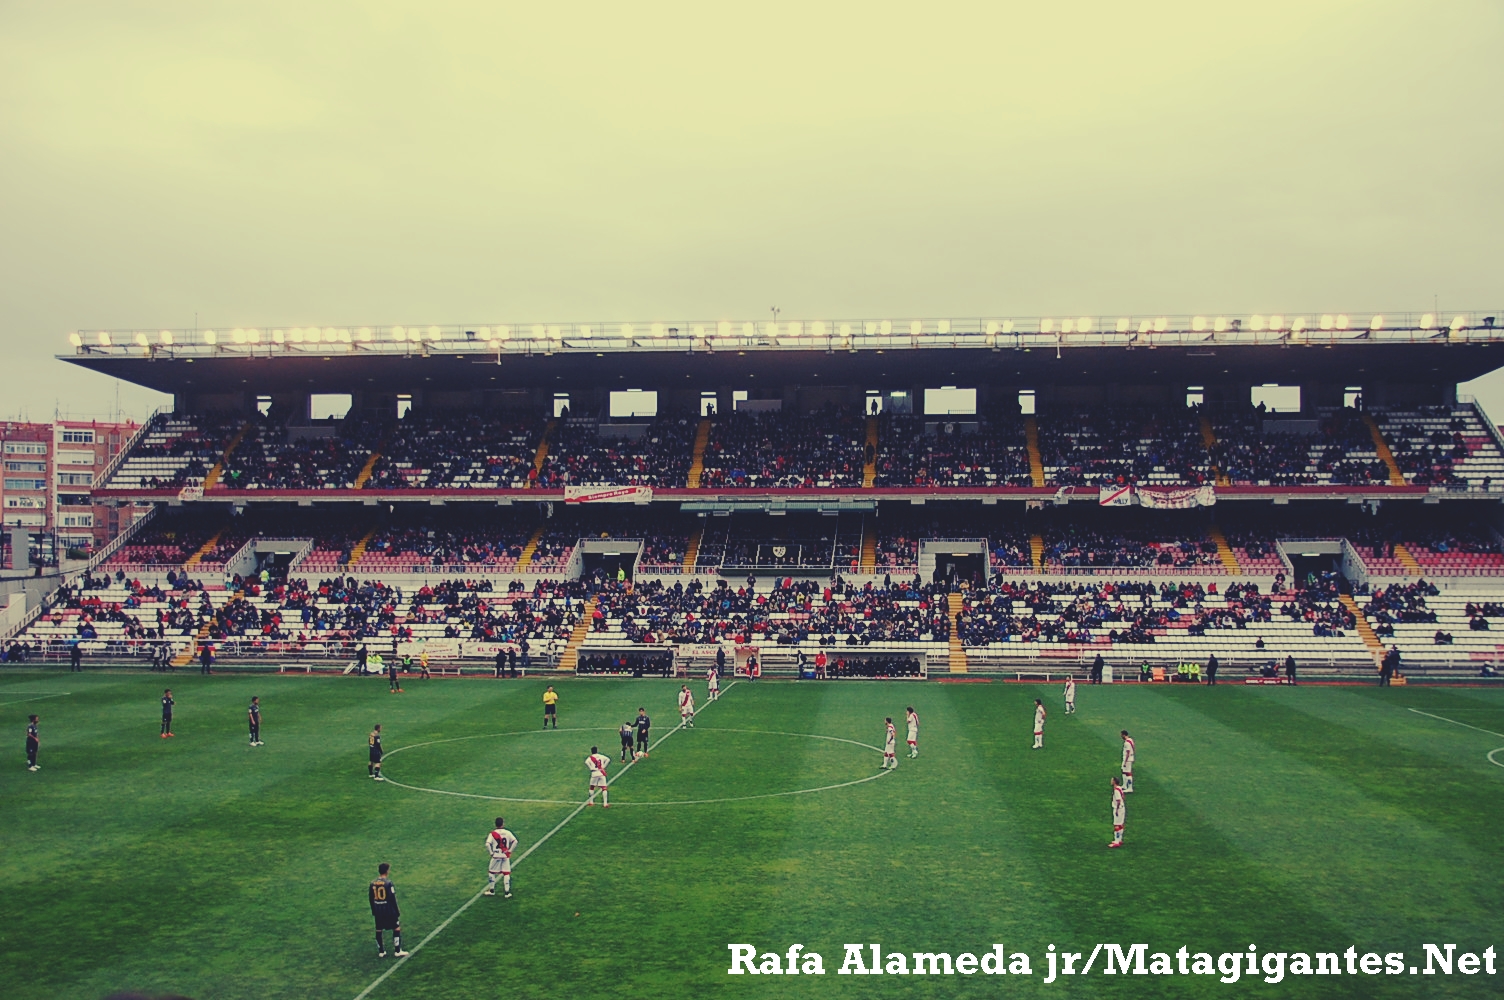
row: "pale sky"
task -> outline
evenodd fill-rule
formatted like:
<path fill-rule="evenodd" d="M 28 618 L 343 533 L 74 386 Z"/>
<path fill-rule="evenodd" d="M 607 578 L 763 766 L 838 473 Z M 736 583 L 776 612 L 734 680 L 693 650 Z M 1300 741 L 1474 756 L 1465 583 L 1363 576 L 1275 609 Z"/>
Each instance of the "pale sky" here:
<path fill-rule="evenodd" d="M 156 3 L 0 1 L 0 417 L 105 416 L 115 408 L 115 382 L 52 360 L 75 329 L 412 324 L 679 318 L 764 318 L 775 304 L 785 317 L 1391 311 L 1495 309 L 1501 305 L 1499 230 L 1504 203 L 1504 7 L 1492 0 L 1259 3 L 681 3 Z M 1504 373 L 1475 388 L 1496 420 L 1504 417 Z M 145 414 L 157 398 L 127 385 L 119 395 L 127 413 Z"/>

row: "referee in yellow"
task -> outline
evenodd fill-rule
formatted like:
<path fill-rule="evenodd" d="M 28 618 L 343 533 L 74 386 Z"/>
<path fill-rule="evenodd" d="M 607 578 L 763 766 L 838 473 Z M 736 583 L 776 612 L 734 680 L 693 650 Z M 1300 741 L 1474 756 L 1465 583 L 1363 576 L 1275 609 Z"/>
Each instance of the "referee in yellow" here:
<path fill-rule="evenodd" d="M 557 729 L 557 704 L 559 696 L 552 686 L 549 686 L 543 695 L 544 713 L 543 729 L 547 729 L 551 720 L 555 729 Z"/>

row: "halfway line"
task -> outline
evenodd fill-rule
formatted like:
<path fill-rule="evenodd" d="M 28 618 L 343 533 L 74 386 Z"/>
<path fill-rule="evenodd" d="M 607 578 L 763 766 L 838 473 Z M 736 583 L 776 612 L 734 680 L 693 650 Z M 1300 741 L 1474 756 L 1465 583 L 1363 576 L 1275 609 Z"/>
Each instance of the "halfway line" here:
<path fill-rule="evenodd" d="M 416 954 L 483 896 L 484 889 L 478 891 L 420 941 L 405 957 L 397 959 L 395 963 L 353 999 L 364 1000 L 382 983 L 394 973 L 410 958 Z M 580 813 L 592 800 L 588 798 L 578 804 L 568 815 L 524 852 L 513 864 L 514 869 Z M 608 786 L 623 777 L 637 761 L 635 757 L 613 777 L 607 781 Z M 683 727 L 674 727 L 650 745 L 649 753 Z M 726 689 L 726 693 L 738 683 L 734 681 Z"/>

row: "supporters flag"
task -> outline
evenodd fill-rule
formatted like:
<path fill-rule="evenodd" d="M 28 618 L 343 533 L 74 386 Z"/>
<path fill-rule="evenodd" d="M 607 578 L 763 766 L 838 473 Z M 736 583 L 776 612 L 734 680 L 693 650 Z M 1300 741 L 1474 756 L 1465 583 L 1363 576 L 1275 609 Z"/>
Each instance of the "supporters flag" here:
<path fill-rule="evenodd" d="M 1147 508 L 1166 509 L 1185 509 L 1216 504 L 1215 488 L 1210 485 L 1195 487 L 1136 487 L 1132 485 L 1099 486 L 1099 506 L 1126 506 L 1136 504 Z"/>
<path fill-rule="evenodd" d="M 1113 486 L 1100 486 L 1099 491 L 1099 506 L 1126 506 L 1134 503 L 1134 490 L 1132 485 L 1115 485 Z"/>
<path fill-rule="evenodd" d="M 644 486 L 611 487 L 565 486 L 565 503 L 598 503 L 602 502 L 621 503 L 647 503 L 652 500 L 653 492 L 651 487 Z"/>

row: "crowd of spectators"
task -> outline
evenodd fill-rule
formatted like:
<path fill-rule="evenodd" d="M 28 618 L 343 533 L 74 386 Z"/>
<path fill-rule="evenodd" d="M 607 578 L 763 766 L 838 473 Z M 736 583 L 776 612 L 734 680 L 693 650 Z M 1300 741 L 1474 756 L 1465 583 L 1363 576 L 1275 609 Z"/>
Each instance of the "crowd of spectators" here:
<path fill-rule="evenodd" d="M 415 409 L 397 423 L 364 487 L 369 489 L 434 488 L 521 488 L 536 480 L 535 458 L 545 424 L 540 418 L 522 414 L 441 411 L 423 412 Z"/>
<path fill-rule="evenodd" d="M 217 417 L 208 415 L 191 418 L 191 424 L 181 417 L 159 414 L 152 421 L 131 453 L 132 458 L 162 456 L 187 459 L 185 463 L 170 475 L 145 477 L 141 485 L 152 488 L 180 488 L 184 486 L 201 484 L 211 468 L 219 461 L 227 444 L 245 421 L 239 417 Z"/>
<path fill-rule="evenodd" d="M 604 436 L 595 420 L 573 419 L 561 422 L 552 435 L 547 458 L 538 482 L 541 487 L 559 487 L 570 485 L 641 485 L 663 488 L 683 488 L 686 484 L 698 422 L 684 415 L 661 415 L 650 423 L 640 437 Z"/>
<path fill-rule="evenodd" d="M 650 645 L 668 642 L 709 643 L 731 640 L 741 643 L 792 644 L 817 641 L 821 645 L 863 646 L 871 643 L 948 640 L 950 627 L 945 601 L 934 588 L 911 582 L 894 582 L 887 588 L 868 583 L 858 588 L 838 577 L 832 582 L 781 580 L 769 591 L 759 592 L 751 586 L 733 586 L 721 579 L 710 587 L 698 580 L 669 586 L 657 581 L 633 587 L 606 587 L 599 595 L 593 633 L 620 630 L 631 643 Z"/>
<path fill-rule="evenodd" d="M 1290 429 L 1266 429 L 1266 421 L 1272 416 L 1263 407 L 1219 408 L 1213 416 L 1216 440 L 1210 455 L 1215 466 L 1233 485 L 1262 485 L 1291 486 L 1325 484 L 1354 485 L 1388 483 L 1388 466 L 1378 457 L 1369 427 L 1357 410 L 1342 409 L 1319 419 L 1314 435 Z"/>
<path fill-rule="evenodd" d="M 1030 486 L 1032 482 L 1022 420 L 1018 415 L 992 414 L 979 418 L 931 417 L 886 413 L 879 416 L 879 441 L 875 465 L 877 486 Z"/>
<path fill-rule="evenodd" d="M 583 653 L 578 657 L 577 672 L 583 674 L 626 676 L 638 677 L 649 676 L 673 677 L 673 654 L 666 651 L 632 651 L 628 652 L 605 652 Z"/>
<path fill-rule="evenodd" d="M 1144 485 L 1163 483 L 1201 484 L 1213 481 L 1196 409 L 1170 406 L 1112 406 L 1078 407 L 1054 405 L 1041 407 L 1037 419 L 1040 452 L 1048 483 L 1059 486 L 1091 486 L 1134 483 Z"/>
<path fill-rule="evenodd" d="M 1434 623 L 1438 621 L 1436 613 L 1426 606 L 1426 597 L 1439 595 L 1439 589 L 1422 579 L 1409 584 L 1396 584 L 1374 590 L 1364 612 L 1379 637 L 1393 637 L 1395 623 Z M 1473 614 L 1469 617 L 1476 619 L 1479 615 Z"/>
<path fill-rule="evenodd" d="M 329 436 L 297 436 L 305 430 L 266 421 L 243 438 L 227 460 L 220 484 L 229 489 L 262 490 L 353 489 L 360 473 L 381 437 L 379 426 L 352 417 L 340 423 Z"/>
<path fill-rule="evenodd" d="M 1418 418 L 1428 418 L 1428 425 L 1445 418 L 1448 427 L 1423 427 L 1413 419 L 1388 422 L 1386 437 L 1397 465 L 1408 481 L 1416 485 L 1439 486 L 1465 486 L 1468 482 L 1455 471 L 1455 464 L 1469 457 L 1470 451 L 1465 434 L 1469 429 L 1466 421 L 1447 406 L 1419 407 L 1415 412 Z"/>
<path fill-rule="evenodd" d="M 1193 538 L 1175 537 L 1167 532 L 1125 527 L 1114 529 L 1094 528 L 1056 519 L 1045 526 L 1041 533 L 1044 543 L 1043 561 L 1046 572 L 1095 567 L 1150 567 L 1191 569 L 1199 567 L 1220 572 L 1221 564 L 1215 543 L 1202 536 Z"/>
<path fill-rule="evenodd" d="M 808 414 L 781 411 L 737 412 L 715 420 L 703 455 L 702 488 L 798 488 L 860 486 L 863 480 L 865 423 L 860 412 L 827 408 Z"/>

